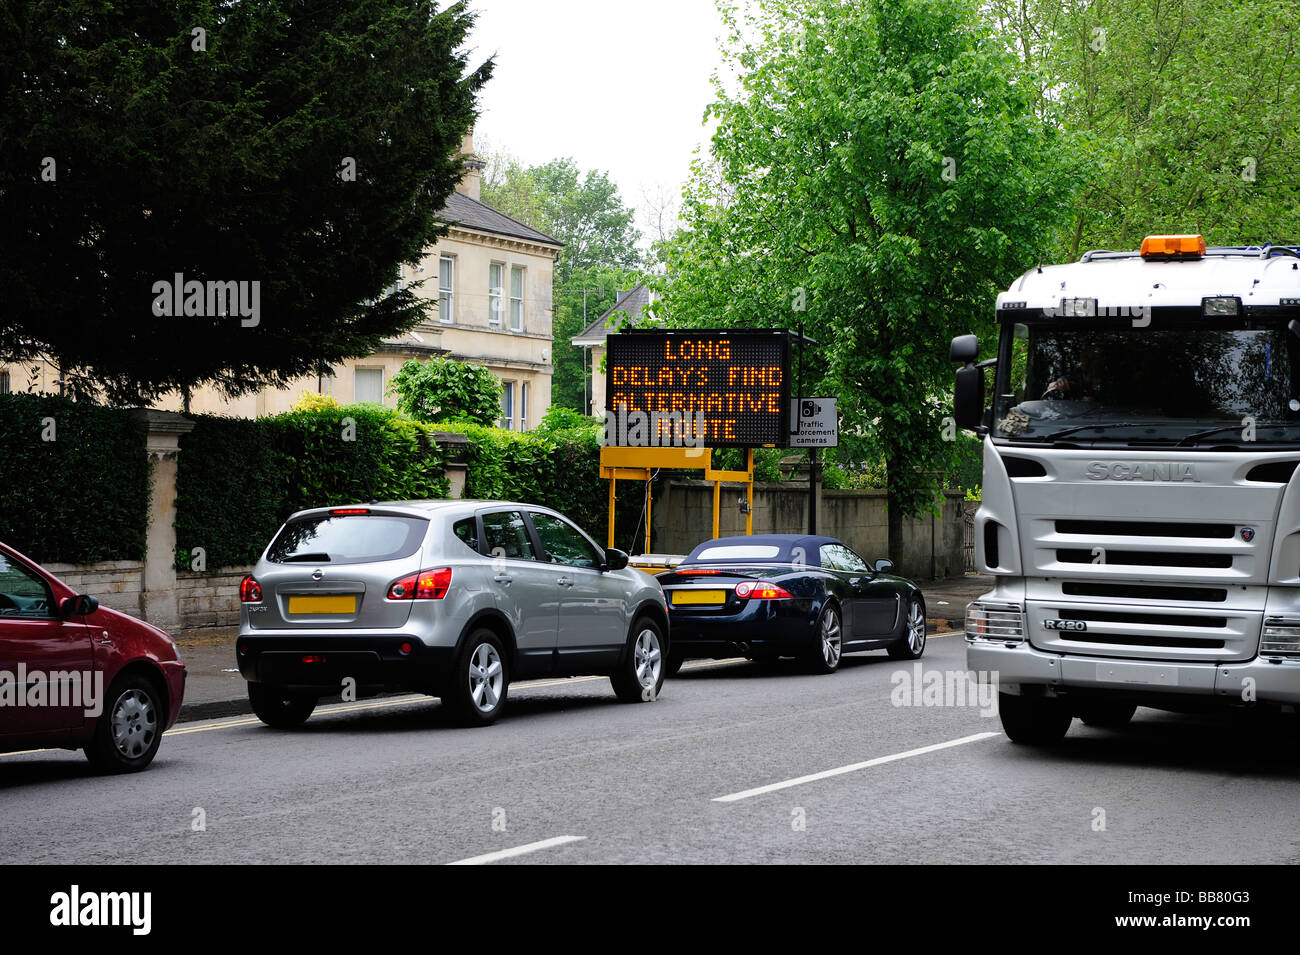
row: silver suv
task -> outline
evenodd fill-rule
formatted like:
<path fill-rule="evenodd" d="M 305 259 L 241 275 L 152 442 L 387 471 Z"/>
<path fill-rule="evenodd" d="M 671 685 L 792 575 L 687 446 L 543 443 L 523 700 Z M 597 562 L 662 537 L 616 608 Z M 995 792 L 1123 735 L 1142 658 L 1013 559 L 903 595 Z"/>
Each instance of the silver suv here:
<path fill-rule="evenodd" d="M 235 650 L 255 714 L 270 727 L 294 727 L 308 719 L 320 698 L 350 687 L 359 693 L 384 689 L 412 690 L 440 697 L 462 724 L 485 725 L 501 715 L 510 681 L 543 676 L 609 675 L 618 699 L 631 703 L 655 698 L 662 687 L 669 636 L 664 594 L 652 576 L 628 567 L 625 552 L 603 548 L 556 511 L 518 502 L 457 501 L 392 502 L 306 510 L 290 516 L 241 587 L 242 624 Z"/>

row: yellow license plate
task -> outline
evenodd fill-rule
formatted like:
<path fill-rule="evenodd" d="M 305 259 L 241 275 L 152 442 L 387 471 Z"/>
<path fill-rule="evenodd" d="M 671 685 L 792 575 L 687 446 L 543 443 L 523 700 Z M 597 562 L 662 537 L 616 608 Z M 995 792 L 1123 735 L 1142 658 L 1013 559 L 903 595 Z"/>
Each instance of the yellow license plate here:
<path fill-rule="evenodd" d="M 288 611 L 291 614 L 351 614 L 356 612 L 356 597 L 352 595 L 344 596 L 289 596 Z"/>
<path fill-rule="evenodd" d="M 722 590 L 681 590 L 673 592 L 673 606 L 686 605 L 719 605 L 725 603 L 726 597 L 726 592 Z"/>

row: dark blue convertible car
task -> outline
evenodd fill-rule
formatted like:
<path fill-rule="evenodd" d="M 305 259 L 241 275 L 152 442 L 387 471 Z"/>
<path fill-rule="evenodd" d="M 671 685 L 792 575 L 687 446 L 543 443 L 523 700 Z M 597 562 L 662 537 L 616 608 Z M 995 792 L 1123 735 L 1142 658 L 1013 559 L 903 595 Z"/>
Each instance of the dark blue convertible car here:
<path fill-rule="evenodd" d="M 757 660 L 796 655 L 820 673 L 836 671 L 844 653 L 884 648 L 895 659 L 915 659 L 923 655 L 926 639 L 925 603 L 919 588 L 907 579 L 889 574 L 893 562 L 882 559 L 873 567 L 842 542 L 832 537 L 776 534 L 719 538 L 700 543 L 674 570 L 657 575 L 668 601 L 671 635 L 667 674 L 675 673 L 685 659 L 700 657 L 719 659 L 738 655 Z"/>

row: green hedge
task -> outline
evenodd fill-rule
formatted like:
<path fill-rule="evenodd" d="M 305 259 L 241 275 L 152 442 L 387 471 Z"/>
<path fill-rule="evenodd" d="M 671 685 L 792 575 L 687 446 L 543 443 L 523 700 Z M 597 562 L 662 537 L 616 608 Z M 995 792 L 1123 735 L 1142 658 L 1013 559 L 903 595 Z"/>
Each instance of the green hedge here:
<path fill-rule="evenodd" d="M 71 401 L 57 396 L 10 394 L 0 399 L 0 539 L 40 562 L 92 563 L 113 560 L 140 560 L 144 558 L 149 496 L 149 463 L 145 451 L 145 425 L 127 411 Z M 47 419 L 53 419 L 53 440 L 44 440 L 49 435 Z"/>
<path fill-rule="evenodd" d="M 584 423 L 577 427 L 540 428 L 530 432 L 516 432 L 462 422 L 438 424 L 438 429 L 465 434 L 470 440 L 466 498 L 528 502 L 552 508 L 569 517 L 602 545 L 608 540 L 608 482 L 599 476 L 599 449 L 603 426 Z M 615 514 L 615 547 L 636 552 L 644 542 L 644 481 L 622 481 L 617 486 Z"/>
<path fill-rule="evenodd" d="M 191 569 L 194 547 L 204 548 L 207 570 L 254 563 L 278 527 L 289 514 L 305 508 L 369 501 L 448 497 L 449 485 L 445 472 L 445 452 L 430 436 L 438 427 L 415 422 L 379 405 L 357 404 L 336 410 L 302 411 L 254 420 L 195 415 L 196 428 L 181 439 L 177 486 L 177 568 Z"/>

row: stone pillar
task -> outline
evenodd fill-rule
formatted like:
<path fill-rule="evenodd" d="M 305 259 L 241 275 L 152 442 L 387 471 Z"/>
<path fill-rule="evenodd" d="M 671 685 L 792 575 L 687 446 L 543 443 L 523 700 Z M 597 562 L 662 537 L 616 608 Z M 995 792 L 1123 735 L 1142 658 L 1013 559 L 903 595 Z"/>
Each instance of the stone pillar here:
<path fill-rule="evenodd" d="M 176 484 L 179 437 L 194 429 L 194 422 L 177 413 L 142 408 L 133 410 L 133 414 L 146 425 L 146 449 L 151 465 L 151 486 L 146 543 L 146 551 L 140 607 L 142 617 L 154 626 L 170 631 L 179 628 L 180 620 L 176 586 L 175 555 Z"/>
<path fill-rule="evenodd" d="M 446 464 L 446 473 L 450 483 L 449 497 L 455 499 L 464 498 L 468 472 L 468 455 L 470 440 L 466 435 L 455 432 L 436 432 L 431 436 L 444 451 L 447 457 Z"/>

